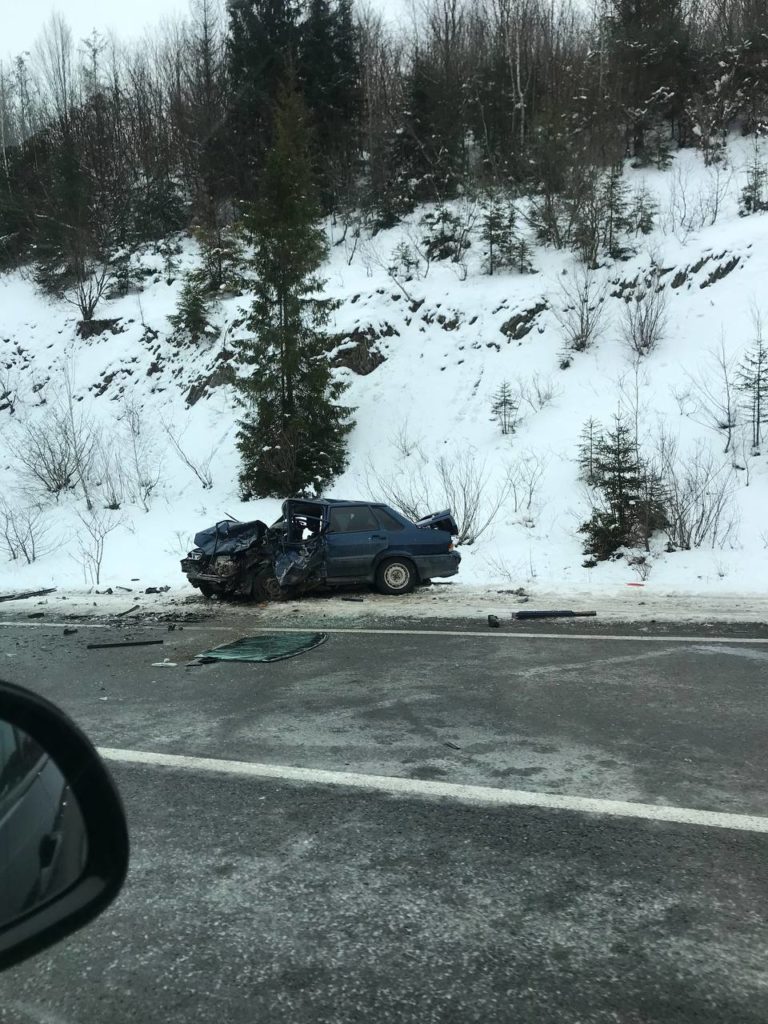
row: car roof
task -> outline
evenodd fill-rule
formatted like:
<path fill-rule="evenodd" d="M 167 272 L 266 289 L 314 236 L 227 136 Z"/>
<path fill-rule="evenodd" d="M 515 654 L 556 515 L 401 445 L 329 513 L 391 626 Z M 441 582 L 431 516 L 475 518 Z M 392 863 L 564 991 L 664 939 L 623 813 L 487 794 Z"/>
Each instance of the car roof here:
<path fill-rule="evenodd" d="M 353 506 L 358 507 L 363 506 L 388 507 L 381 502 L 371 501 L 320 498 L 318 499 L 288 499 L 297 503 L 309 505 L 332 506 L 336 505 Z"/>

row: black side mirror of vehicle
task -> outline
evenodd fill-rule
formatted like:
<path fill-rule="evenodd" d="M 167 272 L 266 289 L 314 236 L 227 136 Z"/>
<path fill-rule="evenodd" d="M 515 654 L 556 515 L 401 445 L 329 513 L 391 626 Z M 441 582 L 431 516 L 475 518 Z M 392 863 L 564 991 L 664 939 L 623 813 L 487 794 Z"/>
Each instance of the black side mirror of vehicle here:
<path fill-rule="evenodd" d="M 20 687 L 0 681 L 0 970 L 14 965 L 74 932 L 100 914 L 114 899 L 124 882 L 130 858 L 127 824 L 120 796 L 104 764 L 87 736 L 54 704 Z"/>

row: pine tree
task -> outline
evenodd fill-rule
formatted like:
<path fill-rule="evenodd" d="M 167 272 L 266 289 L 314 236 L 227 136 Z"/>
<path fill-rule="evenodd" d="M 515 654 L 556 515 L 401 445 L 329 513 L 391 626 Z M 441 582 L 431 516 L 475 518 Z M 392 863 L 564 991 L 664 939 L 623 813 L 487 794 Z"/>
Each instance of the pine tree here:
<path fill-rule="evenodd" d="M 628 214 L 629 228 L 635 234 L 649 235 L 653 231 L 655 219 L 659 209 L 647 187 L 643 185 L 634 192 Z"/>
<path fill-rule="evenodd" d="M 193 232 L 201 248 L 202 266 L 190 276 L 206 293 L 215 295 L 224 294 L 240 294 L 245 286 L 245 277 L 244 273 L 245 255 L 241 238 L 235 229 L 217 223 L 212 227 L 200 226 Z"/>
<path fill-rule="evenodd" d="M 169 321 L 173 327 L 176 337 L 196 344 L 200 342 L 202 338 L 211 332 L 211 324 L 209 318 L 209 303 L 200 285 L 193 280 L 188 279 L 183 286 L 178 303 L 176 312 L 169 317 Z"/>
<path fill-rule="evenodd" d="M 517 235 L 515 231 L 516 215 L 514 205 L 495 188 L 488 193 L 483 204 L 483 214 L 481 224 L 481 236 L 486 247 L 483 268 L 488 275 L 493 276 L 497 270 L 515 265 Z"/>
<path fill-rule="evenodd" d="M 603 501 L 602 507 L 594 509 L 591 517 L 579 530 L 588 536 L 585 552 L 600 560 L 607 559 L 622 547 L 634 546 L 641 536 L 639 508 L 642 483 L 642 469 L 638 462 L 633 431 L 620 415 L 616 415 L 613 429 L 607 431 L 599 444 L 594 462 L 594 472 Z"/>
<path fill-rule="evenodd" d="M 600 188 L 599 201 L 602 213 L 602 248 L 613 259 L 625 259 L 630 251 L 622 238 L 632 229 L 629 211 L 628 188 L 624 180 L 622 163 L 613 165 L 604 176 Z"/>
<path fill-rule="evenodd" d="M 532 274 L 536 272 L 533 262 L 533 249 L 525 236 L 521 234 L 516 233 L 513 240 L 511 252 L 512 266 L 519 274 Z"/>
<path fill-rule="evenodd" d="M 470 244 L 459 218 L 447 206 L 441 205 L 436 209 L 424 215 L 421 220 L 421 225 L 425 230 L 422 242 L 427 257 L 431 260 L 449 260 L 459 263 Z"/>
<path fill-rule="evenodd" d="M 258 202 L 248 209 L 245 220 L 254 248 L 252 267 L 256 278 L 255 295 L 247 323 L 253 337 L 237 345 L 242 362 L 252 370 L 239 384 L 247 411 L 239 426 L 237 442 L 242 462 L 240 485 L 243 497 L 284 495 L 317 494 L 346 466 L 346 437 L 351 429 L 350 410 L 336 403 L 348 386 L 334 379 L 327 357 L 328 341 L 324 332 L 337 302 L 316 296 L 324 283 L 316 274 L 328 251 L 325 236 L 318 224 L 319 212 L 313 189 L 305 106 L 290 83 L 279 96 L 275 126 L 275 142 L 267 157 Z"/>
<path fill-rule="evenodd" d="M 737 373 L 737 385 L 745 396 L 752 436 L 752 446 L 755 451 L 761 447 L 763 427 L 768 420 L 768 350 L 763 337 L 761 316 L 756 313 L 755 318 L 756 334 L 752 349 L 745 355 Z"/>
<path fill-rule="evenodd" d="M 511 384 L 507 381 L 503 381 L 492 397 L 492 415 L 497 421 L 504 436 L 514 433 L 518 422 L 519 400 L 514 395 Z"/>

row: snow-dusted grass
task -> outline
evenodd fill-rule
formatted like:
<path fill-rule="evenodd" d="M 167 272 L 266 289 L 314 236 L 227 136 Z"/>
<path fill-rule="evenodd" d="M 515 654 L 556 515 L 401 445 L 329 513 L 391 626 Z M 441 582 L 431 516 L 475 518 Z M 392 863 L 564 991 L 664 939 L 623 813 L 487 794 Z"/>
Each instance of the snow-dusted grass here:
<path fill-rule="evenodd" d="M 340 334 L 371 327 L 384 336 L 377 345 L 387 360 L 366 377 L 339 370 L 351 386 L 345 401 L 356 407 L 348 470 L 329 492 L 332 497 L 367 497 L 376 480 L 404 474 L 431 485 L 430 497 L 440 505 L 439 465 L 469 460 L 482 470 L 488 505 L 518 467 L 534 461 L 543 468 L 530 503 L 507 494 L 494 520 L 474 544 L 464 546 L 460 585 L 530 585 L 542 593 L 597 596 L 640 581 L 640 571 L 621 560 L 585 570 L 578 525 L 589 516 L 589 500 L 576 466 L 578 434 L 590 415 L 608 426 L 617 409 L 640 409 L 642 443 L 650 448 L 662 425 L 687 453 L 701 442 L 726 463 L 725 436 L 707 428 L 684 399 L 692 376 L 716 371 L 708 353 L 723 343 L 727 357 L 739 358 L 753 339 L 753 306 L 767 314 L 768 216 L 738 217 L 738 196 L 753 143 L 734 139 L 725 169 L 707 169 L 695 152 L 681 152 L 669 172 L 626 171 L 630 187 L 648 186 L 659 204 L 659 228 L 649 237 L 637 237 L 637 256 L 594 273 L 608 289 L 601 334 L 589 351 L 574 354 L 568 370 L 559 369 L 565 337 L 557 315 L 565 284 L 575 280 L 579 268 L 571 254 L 535 248 L 536 275 L 483 275 L 481 243 L 475 237 L 465 268 L 437 262 L 404 286 L 414 305 L 385 270 L 398 243 L 419 237 L 418 216 L 357 246 L 336 228 L 326 272 L 328 293 L 343 299 L 333 326 Z M 272 520 L 278 513 L 278 501 L 242 502 L 238 499 L 234 401 L 231 389 L 222 385 L 188 409 L 185 399 L 192 384 L 214 372 L 239 329 L 232 324 L 247 299 L 224 299 L 213 312 L 223 337 L 194 351 L 176 346 L 167 317 L 175 310 L 183 270 L 194 265 L 195 247 L 185 240 L 175 282 L 166 284 L 162 258 L 147 249 L 142 262 L 156 271 L 142 293 L 103 303 L 96 317 L 120 318 L 123 331 L 77 340 L 72 307 L 42 297 L 21 274 L 0 277 L 0 392 L 13 391 L 15 412 L 0 412 L 0 490 L 9 504 L 28 506 L 42 500 L 21 471 L 17 456 L 24 422 L 44 416 L 70 373 L 78 406 L 131 463 L 125 424 L 128 404 L 137 409 L 161 476 L 146 510 L 128 500 L 110 514 L 115 528 L 105 537 L 100 584 L 182 584 L 177 563 L 197 530 L 226 515 Z M 665 553 L 665 537 L 653 540 L 646 594 L 764 594 L 768 559 L 768 453 L 750 459 L 749 472 L 736 472 L 737 527 L 724 549 Z M 80 549 L 85 501 L 66 495 L 44 497 L 53 549 L 32 564 L 0 560 L 0 590 L 49 585 L 79 589 L 93 584 Z M 664 332 L 655 348 L 634 365 L 623 332 L 624 301 L 610 294 L 654 265 L 675 270 L 663 276 L 667 297 Z M 536 382 L 552 382 L 549 402 L 522 402 L 522 418 L 514 434 L 505 437 L 491 414 L 493 395 L 503 380 L 533 395 Z M 501 327 L 545 298 L 550 304 L 522 340 L 508 340 Z M 189 457 L 207 465 L 212 486 L 205 486 L 170 441 L 170 433 Z M 705 288 L 710 273 L 739 256 L 737 269 Z M 709 258 L 676 289 L 670 287 L 677 271 L 695 267 Z"/>

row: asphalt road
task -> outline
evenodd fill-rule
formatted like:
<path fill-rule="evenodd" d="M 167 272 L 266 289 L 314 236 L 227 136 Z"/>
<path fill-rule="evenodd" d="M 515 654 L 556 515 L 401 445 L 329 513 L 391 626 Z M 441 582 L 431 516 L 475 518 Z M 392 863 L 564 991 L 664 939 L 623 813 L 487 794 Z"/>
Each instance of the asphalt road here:
<path fill-rule="evenodd" d="M 417 799 L 160 767 L 112 766 L 126 801 L 133 841 L 130 879 L 116 904 L 89 928 L 0 978 L 0 1021 L 16 1024 L 96 1024 L 100 1022 L 381 1022 L 619 1022 L 762 1022 L 768 1022 L 768 834 L 530 808 L 489 809 L 445 799 Z M 339 634 L 303 657 L 268 665 L 184 665 L 231 634 L 207 624 L 198 628 L 84 628 L 65 638 L 61 627 L 0 626 L 0 674 L 50 696 L 70 712 L 101 746 L 448 782 L 768 816 L 766 692 L 768 645 L 702 640 L 674 641 L 666 634 L 582 640 L 567 629 L 556 639 L 511 637 L 502 630 L 482 636 Z M 89 652 L 85 643 L 125 637 L 164 639 L 162 646 Z"/>

